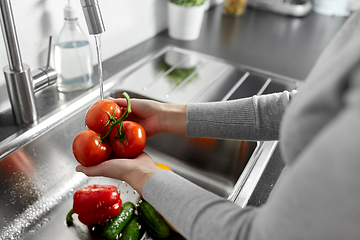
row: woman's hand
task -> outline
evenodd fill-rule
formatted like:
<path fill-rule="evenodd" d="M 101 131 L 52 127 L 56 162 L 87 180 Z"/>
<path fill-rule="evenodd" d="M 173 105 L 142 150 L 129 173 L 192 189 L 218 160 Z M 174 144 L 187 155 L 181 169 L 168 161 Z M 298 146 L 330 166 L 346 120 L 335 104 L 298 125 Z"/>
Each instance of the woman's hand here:
<path fill-rule="evenodd" d="M 85 167 L 79 164 L 76 168 L 76 171 L 81 172 L 88 176 L 101 176 L 126 181 L 133 188 L 139 193 L 142 194 L 142 190 L 144 185 L 149 178 L 153 175 L 162 170 L 157 167 L 151 158 L 144 152 L 140 154 L 140 155 L 133 159 L 113 159 L 105 161 L 97 165 L 90 167 Z"/>
<path fill-rule="evenodd" d="M 138 123 L 145 129 L 147 137 L 151 137 L 161 133 L 185 134 L 186 120 L 186 105 L 169 104 L 157 102 L 156 101 L 139 99 L 131 99 L 131 109 L 132 111 L 127 118 L 127 120 L 133 121 Z M 126 108 L 126 100 L 122 98 L 112 100 L 117 104 L 122 108 Z"/>

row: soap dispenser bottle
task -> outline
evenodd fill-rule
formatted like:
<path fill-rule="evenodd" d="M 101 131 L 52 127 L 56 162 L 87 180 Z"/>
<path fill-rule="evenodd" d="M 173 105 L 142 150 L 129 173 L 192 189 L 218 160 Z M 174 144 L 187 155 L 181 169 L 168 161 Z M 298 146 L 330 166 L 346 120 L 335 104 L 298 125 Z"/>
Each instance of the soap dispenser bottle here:
<path fill-rule="evenodd" d="M 55 48 L 54 55 L 55 68 L 58 74 L 57 85 L 58 92 L 69 92 L 87 89 L 94 85 L 93 76 L 93 65 L 91 48 L 88 40 L 78 23 L 75 9 L 71 6 L 69 2 L 64 9 L 64 16 L 65 22 L 59 34 Z"/>

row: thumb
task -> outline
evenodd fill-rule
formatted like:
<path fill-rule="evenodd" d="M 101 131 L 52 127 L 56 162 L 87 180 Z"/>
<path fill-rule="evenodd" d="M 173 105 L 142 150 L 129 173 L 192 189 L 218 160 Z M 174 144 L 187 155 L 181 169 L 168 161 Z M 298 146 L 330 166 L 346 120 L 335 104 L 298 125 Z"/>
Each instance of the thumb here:
<path fill-rule="evenodd" d="M 87 167 L 82 165 L 80 165 L 76 166 L 75 170 L 78 172 L 84 173 L 85 175 L 90 176 L 99 176 L 103 175 L 106 171 L 105 172 L 104 167 L 102 163 L 99 164 L 94 166 Z"/>

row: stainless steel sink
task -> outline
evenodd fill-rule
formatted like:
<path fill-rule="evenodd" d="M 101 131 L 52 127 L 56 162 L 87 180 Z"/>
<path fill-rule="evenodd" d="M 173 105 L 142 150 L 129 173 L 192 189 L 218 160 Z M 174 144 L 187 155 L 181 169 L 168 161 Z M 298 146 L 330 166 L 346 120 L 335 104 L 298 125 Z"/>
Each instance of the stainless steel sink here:
<path fill-rule="evenodd" d="M 65 225 L 65 217 L 72 204 L 72 194 L 81 186 L 94 183 L 116 185 L 121 189 L 123 200 L 136 201 L 138 195 L 126 183 L 106 178 L 89 178 L 73 170 L 77 164 L 71 152 L 71 144 L 77 133 L 84 129 L 84 116 L 88 107 L 99 98 L 99 88 L 94 88 L 67 102 L 64 106 L 45 115 L 38 123 L 13 134 L 0 142 L 0 190 L 2 194 L 0 201 L 0 239 L 97 239 L 86 226 L 79 223 L 70 228 Z M 298 83 L 294 80 L 245 66 L 236 65 L 205 55 L 170 46 L 166 47 L 149 55 L 113 76 L 105 81 L 104 90 L 106 96 L 119 97 L 123 91 L 129 92 L 130 97 L 152 99 L 164 102 L 179 103 L 221 101 L 286 90 L 295 89 Z M 155 161 L 167 164 L 178 174 L 206 189 L 230 200 L 244 207 L 278 142 L 249 142 L 193 138 L 164 134 L 148 139 L 146 151 Z"/>

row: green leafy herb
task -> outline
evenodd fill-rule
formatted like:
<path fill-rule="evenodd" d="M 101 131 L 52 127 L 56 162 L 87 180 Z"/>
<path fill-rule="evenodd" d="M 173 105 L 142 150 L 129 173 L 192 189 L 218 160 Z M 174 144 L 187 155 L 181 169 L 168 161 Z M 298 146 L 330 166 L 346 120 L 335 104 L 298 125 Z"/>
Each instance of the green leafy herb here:
<path fill-rule="evenodd" d="M 206 0 L 171 0 L 169 1 L 175 4 L 187 7 L 191 7 L 198 6 L 202 5 L 205 1 Z"/>
<path fill-rule="evenodd" d="M 186 68 L 188 69 L 181 68 L 177 68 L 172 71 L 166 76 L 169 81 L 176 85 L 180 84 L 183 81 L 195 71 L 196 67 L 192 67 L 194 68 Z M 160 68 L 165 72 L 171 68 L 171 66 L 167 64 L 163 59 L 162 62 L 160 64 Z M 195 74 L 195 75 L 191 77 L 192 78 L 188 80 L 188 83 L 192 81 L 197 78 L 197 74 Z"/>

